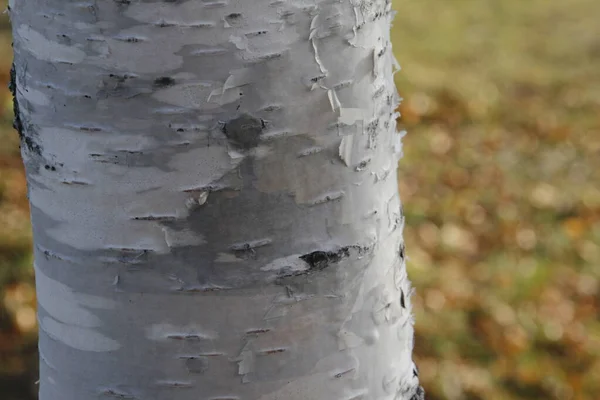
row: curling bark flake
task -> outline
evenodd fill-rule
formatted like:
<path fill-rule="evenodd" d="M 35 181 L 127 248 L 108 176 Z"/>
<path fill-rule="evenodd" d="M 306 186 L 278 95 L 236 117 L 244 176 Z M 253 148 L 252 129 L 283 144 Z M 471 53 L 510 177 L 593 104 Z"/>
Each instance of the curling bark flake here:
<path fill-rule="evenodd" d="M 40 400 L 74 400 L 104 398 L 175 400 L 285 400 L 417 399 L 423 396 L 411 357 L 413 342 L 410 284 L 406 276 L 402 234 L 403 219 L 397 188 L 396 165 L 401 153 L 400 136 L 395 129 L 397 97 L 392 77 L 394 62 L 390 45 L 391 3 L 385 0 L 263 0 L 243 1 L 40 0 L 10 2 L 15 56 L 12 88 L 15 94 L 16 126 L 22 138 L 22 153 L 27 173 L 33 225 L 40 328 Z"/>

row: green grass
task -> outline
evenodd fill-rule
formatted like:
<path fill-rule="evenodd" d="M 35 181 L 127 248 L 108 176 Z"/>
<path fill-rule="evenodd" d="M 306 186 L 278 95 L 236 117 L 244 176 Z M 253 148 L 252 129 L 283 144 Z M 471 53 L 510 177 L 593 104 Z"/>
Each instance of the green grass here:
<path fill-rule="evenodd" d="M 410 275 L 417 290 L 414 299 L 416 318 L 416 358 L 428 399 L 473 400 L 553 399 L 595 400 L 600 392 L 600 286 L 600 23 L 600 1 L 590 0 L 394 0 L 398 12 L 393 29 L 394 50 L 404 70 L 395 76 L 403 98 L 401 125 L 408 130 L 400 170 L 400 186 L 407 222 L 405 231 Z M 0 224 L 7 227 L 0 234 L 0 302 L 0 383 L 0 393 L 6 379 L 34 375 L 31 348 L 35 336 L 18 323 L 18 312 L 33 306 L 30 243 L 24 180 L 18 156 L 16 135 L 10 128 L 10 98 L 6 89 L 0 95 Z M 0 28 L 0 82 L 3 88 L 8 78 L 10 42 L 5 18 Z M 26 394 L 14 394 L 14 399 L 25 400 Z"/>

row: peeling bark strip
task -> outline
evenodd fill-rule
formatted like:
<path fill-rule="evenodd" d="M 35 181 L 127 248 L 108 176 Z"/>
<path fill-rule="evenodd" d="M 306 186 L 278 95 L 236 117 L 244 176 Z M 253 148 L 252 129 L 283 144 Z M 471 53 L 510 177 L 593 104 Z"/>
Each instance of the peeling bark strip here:
<path fill-rule="evenodd" d="M 11 93 L 13 97 L 13 108 L 14 114 L 13 127 L 21 136 L 23 129 L 22 124 L 20 118 L 19 103 L 18 105 L 17 93 L 16 70 L 14 62 L 11 67 L 10 74 L 10 79 L 8 88 Z"/>
<path fill-rule="evenodd" d="M 11 67 L 10 74 L 9 89 L 13 97 L 13 110 L 14 116 L 13 123 L 13 127 L 18 133 L 22 143 L 31 153 L 40 155 L 41 149 L 37 143 L 36 144 L 31 135 L 33 131 L 31 127 L 29 127 L 30 135 L 28 135 L 24 126 L 21 113 L 20 106 L 17 94 L 18 90 L 17 83 L 17 71 L 14 62 Z"/>
<path fill-rule="evenodd" d="M 398 98 L 393 83 L 394 64 L 389 35 L 392 13 L 390 0 L 209 0 L 9 1 L 15 54 L 10 87 L 14 97 L 15 121 L 27 174 L 35 244 L 35 261 L 40 327 L 40 400 L 122 399 L 205 400 L 420 400 L 424 397 L 411 356 L 413 344 L 411 289 L 406 273 L 396 166 L 401 153 L 401 135 L 396 132 Z"/>

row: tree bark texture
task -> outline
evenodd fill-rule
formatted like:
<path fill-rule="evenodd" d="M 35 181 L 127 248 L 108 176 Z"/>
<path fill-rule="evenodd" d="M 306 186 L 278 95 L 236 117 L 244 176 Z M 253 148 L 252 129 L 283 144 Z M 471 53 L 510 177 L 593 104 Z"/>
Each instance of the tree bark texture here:
<path fill-rule="evenodd" d="M 384 0 L 23 0 L 10 2 L 15 56 L 12 87 L 31 204 L 40 332 L 40 400 L 124 399 L 157 400 L 302 400 L 415 399 L 423 396 L 411 357 L 413 343 L 410 284 L 406 276 L 396 166 L 401 153 L 401 135 L 395 131 L 398 99 L 393 82 L 394 62 L 390 44 L 391 2 Z"/>

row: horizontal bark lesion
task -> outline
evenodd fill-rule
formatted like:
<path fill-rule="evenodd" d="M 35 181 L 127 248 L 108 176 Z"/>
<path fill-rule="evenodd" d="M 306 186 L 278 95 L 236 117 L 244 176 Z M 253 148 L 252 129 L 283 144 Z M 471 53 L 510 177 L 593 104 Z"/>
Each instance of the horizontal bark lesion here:
<path fill-rule="evenodd" d="M 281 353 L 285 352 L 288 350 L 285 348 L 275 348 L 271 349 L 260 350 L 256 353 L 259 355 L 263 355 L 263 356 Z"/>
<path fill-rule="evenodd" d="M 356 369 L 354 368 L 350 368 L 350 369 L 340 372 L 336 373 L 334 376 L 334 378 L 338 378 L 338 379 L 343 377 L 347 375 L 356 371 Z"/>
<path fill-rule="evenodd" d="M 161 76 L 163 77 L 156 78 L 154 81 L 154 86 L 158 88 L 163 88 L 171 86 L 175 84 L 176 82 L 174 78 L 166 76 Z"/>
<path fill-rule="evenodd" d="M 260 329 L 254 329 L 246 331 L 246 335 L 257 335 L 267 333 L 271 331 L 271 329 L 267 328 L 262 328 Z"/>
<path fill-rule="evenodd" d="M 100 391 L 100 395 L 113 398 L 120 399 L 129 399 L 133 400 L 137 398 L 135 396 L 131 394 L 117 389 L 111 388 L 107 388 Z"/>
<path fill-rule="evenodd" d="M 275 281 L 276 284 L 282 284 L 286 278 L 291 278 L 299 276 L 305 276 L 310 275 L 339 263 L 351 257 L 351 251 L 355 251 L 359 257 L 368 252 L 371 249 L 368 247 L 356 245 L 342 247 L 334 251 L 327 251 L 319 250 L 299 256 L 298 258 L 306 263 L 306 268 L 301 270 L 296 269 L 292 270 L 285 267 L 278 271 L 278 275 Z"/>
<path fill-rule="evenodd" d="M 269 245 L 273 242 L 271 238 L 266 238 L 262 239 L 259 239 L 246 242 L 235 243 L 230 246 L 230 250 L 237 252 L 242 252 L 251 251 L 256 248 L 265 246 Z"/>

